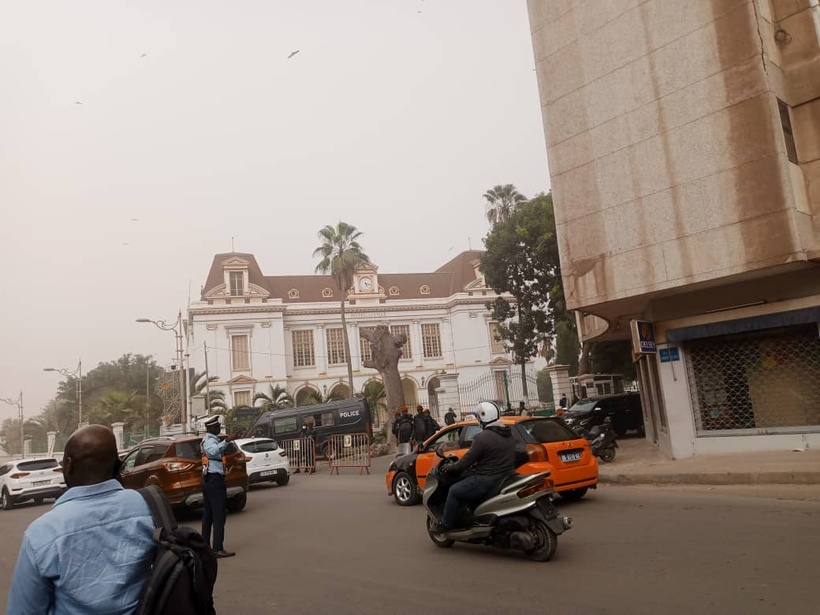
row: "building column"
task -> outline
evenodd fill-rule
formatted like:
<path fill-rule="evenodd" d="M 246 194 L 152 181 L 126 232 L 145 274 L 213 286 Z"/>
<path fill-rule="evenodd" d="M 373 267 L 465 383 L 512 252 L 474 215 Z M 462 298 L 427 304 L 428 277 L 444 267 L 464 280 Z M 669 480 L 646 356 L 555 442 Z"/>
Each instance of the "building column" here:
<path fill-rule="evenodd" d="M 361 345 L 359 334 L 359 327 L 355 324 L 348 324 L 348 336 L 350 344 L 350 359 L 353 372 L 359 372 L 362 368 Z"/>
<path fill-rule="evenodd" d="M 414 320 L 411 325 L 410 332 L 412 340 L 413 358 L 416 367 L 422 367 L 423 363 L 423 346 L 421 332 L 420 320 Z"/>
<path fill-rule="evenodd" d="M 317 350 L 316 355 L 316 365 L 319 375 L 326 375 L 327 373 L 328 358 L 327 343 L 324 325 L 319 324 L 314 330 L 316 338 L 318 336 L 318 344 L 316 339 L 313 340 Z"/>
<path fill-rule="evenodd" d="M 452 407 L 457 417 L 461 417 L 461 412 L 460 399 L 458 387 L 458 378 L 459 374 L 456 372 L 449 372 L 447 373 L 440 373 L 435 376 L 439 379 L 440 387 L 436 389 L 438 398 L 439 420 L 448 409 Z"/>
<path fill-rule="evenodd" d="M 116 422 L 111 425 L 115 438 L 117 445 L 118 450 L 123 450 L 124 448 L 123 444 L 124 434 L 124 422 Z"/>
<path fill-rule="evenodd" d="M 546 368 L 550 376 L 552 387 L 553 401 L 557 409 L 559 401 L 564 394 L 569 401 L 572 397 L 572 391 L 569 379 L 569 366 L 565 365 L 553 365 Z"/>

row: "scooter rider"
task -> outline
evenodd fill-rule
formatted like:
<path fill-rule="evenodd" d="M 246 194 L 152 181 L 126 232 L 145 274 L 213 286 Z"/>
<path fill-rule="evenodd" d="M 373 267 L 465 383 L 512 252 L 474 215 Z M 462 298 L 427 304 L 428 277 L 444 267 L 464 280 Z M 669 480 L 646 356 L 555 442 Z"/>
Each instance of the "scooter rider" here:
<path fill-rule="evenodd" d="M 473 465 L 473 473 L 450 487 L 439 526 L 441 531 L 449 531 L 455 528 L 460 510 L 463 504 L 474 506 L 491 496 L 498 491 L 504 479 L 515 471 L 515 442 L 510 427 L 502 424 L 499 419 L 501 412 L 495 402 L 485 401 L 479 403 L 475 411 L 482 429 L 475 437 L 468 452 L 457 462 L 443 465 L 442 473 L 458 472 Z"/>

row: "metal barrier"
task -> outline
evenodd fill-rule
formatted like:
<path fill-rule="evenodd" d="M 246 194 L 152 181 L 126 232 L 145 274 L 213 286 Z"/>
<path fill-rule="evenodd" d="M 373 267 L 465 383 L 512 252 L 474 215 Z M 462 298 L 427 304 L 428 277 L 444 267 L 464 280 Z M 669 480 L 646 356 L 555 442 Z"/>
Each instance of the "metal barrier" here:
<path fill-rule="evenodd" d="M 358 434 L 335 435 L 329 436 L 327 443 L 328 458 L 331 471 L 331 475 L 335 472 L 338 476 L 340 467 L 360 467 L 360 475 L 365 471 L 369 476 L 371 463 L 370 450 L 370 439 L 367 433 L 356 433 Z"/>
<path fill-rule="evenodd" d="M 291 469 L 291 471 L 301 470 L 310 471 L 314 471 L 316 467 L 316 461 L 315 442 L 313 438 L 299 438 L 280 441 L 280 445 L 288 455 Z"/>

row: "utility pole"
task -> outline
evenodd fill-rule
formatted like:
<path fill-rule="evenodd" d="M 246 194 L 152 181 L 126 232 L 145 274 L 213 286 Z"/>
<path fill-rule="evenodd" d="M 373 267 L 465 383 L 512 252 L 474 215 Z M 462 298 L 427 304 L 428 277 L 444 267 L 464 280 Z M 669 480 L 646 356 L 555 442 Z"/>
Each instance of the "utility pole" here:
<path fill-rule="evenodd" d="M 205 372 L 206 404 L 206 415 L 210 415 L 210 387 L 209 382 L 210 382 L 208 366 L 208 354 L 207 343 L 204 343 L 203 346 L 204 350 L 205 368 Z"/>

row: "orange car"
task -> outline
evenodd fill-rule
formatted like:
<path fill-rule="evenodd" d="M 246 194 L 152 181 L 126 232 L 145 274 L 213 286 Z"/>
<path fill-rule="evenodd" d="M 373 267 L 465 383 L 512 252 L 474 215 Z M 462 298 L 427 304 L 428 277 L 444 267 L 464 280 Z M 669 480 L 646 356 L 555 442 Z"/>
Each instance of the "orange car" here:
<path fill-rule="evenodd" d="M 551 470 L 556 492 L 566 499 L 575 500 L 582 498 L 590 488 L 596 488 L 598 481 L 598 464 L 585 438 L 580 438 L 558 417 L 540 417 L 505 416 L 500 419 L 503 424 L 510 426 L 516 442 L 520 464 L 515 470 L 520 474 L 531 474 Z M 438 462 L 435 450 L 440 444 L 456 442 L 459 448 L 446 453 L 460 457 L 467 452 L 475 436 L 481 429 L 476 421 L 466 421 L 445 427 L 419 446 L 417 451 L 397 458 L 390 464 L 386 476 L 387 494 L 393 496 L 399 505 L 408 506 L 419 503 L 428 471 Z"/>

